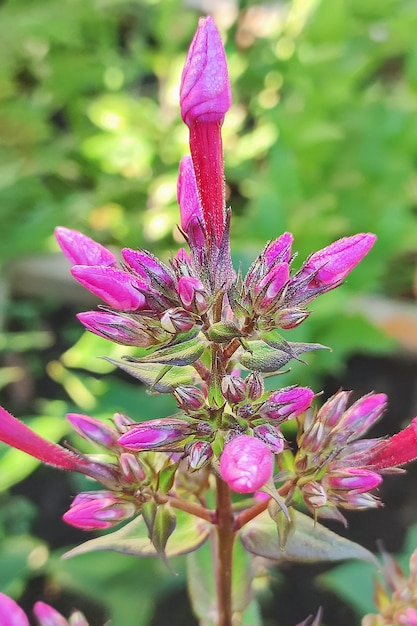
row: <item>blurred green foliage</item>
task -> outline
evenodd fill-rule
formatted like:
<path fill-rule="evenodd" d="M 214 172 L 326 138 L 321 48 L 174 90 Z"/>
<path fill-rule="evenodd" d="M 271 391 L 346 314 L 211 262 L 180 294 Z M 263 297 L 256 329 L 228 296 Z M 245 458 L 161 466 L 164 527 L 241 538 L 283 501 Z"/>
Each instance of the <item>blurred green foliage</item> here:
<path fill-rule="evenodd" d="M 350 302 L 360 291 L 410 296 L 417 244 L 416 202 L 417 198 L 417 5 L 415 0 L 294 0 L 268 3 L 227 0 L 216 2 L 205 1 L 203 9 L 212 12 L 225 38 L 234 101 L 224 126 L 227 195 L 234 214 L 232 232 L 234 257 L 245 269 L 266 243 L 287 229 L 294 232 L 297 267 L 308 254 L 342 236 L 369 230 L 379 235 L 376 247 L 340 290 L 327 295 L 314 305 L 314 314 L 290 339 L 317 341 L 334 349 L 309 355 L 310 368 L 297 364 L 284 381 L 310 383 L 313 375 L 336 370 L 353 350 L 386 350 L 390 344 L 360 313 L 350 311 Z M 10 266 L 24 255 L 57 250 L 51 233 L 57 224 L 79 229 L 107 245 L 145 247 L 167 257 L 179 244 L 176 180 L 179 159 L 187 152 L 187 130 L 179 119 L 178 90 L 181 68 L 199 16 L 198 3 L 163 0 L 5 0 L 0 8 L 0 262 Z M 173 407 L 170 398 L 147 396 L 142 390 L 114 376 L 108 363 L 94 359 L 98 355 L 120 356 L 120 348 L 85 334 L 63 357 L 50 359 L 50 332 L 42 323 L 42 315 L 54 316 L 53 302 L 46 308 L 37 302 L 38 313 L 28 317 L 20 334 L 11 333 L 25 305 L 6 296 L 15 287 L 6 283 L 0 306 L 5 331 L 0 338 L 0 348 L 20 356 L 0 370 L 0 387 L 19 382 L 21 362 L 38 364 L 32 368 L 38 378 L 43 370 L 61 387 L 60 397 L 49 398 L 37 384 L 28 413 L 37 412 L 41 416 L 30 422 L 56 439 L 68 433 L 56 420 L 69 409 L 104 417 L 119 409 L 139 420 L 166 415 Z M 139 569 L 134 580 L 136 609 L 129 608 L 134 561 L 119 556 L 85 555 L 79 568 L 54 562 L 47 574 L 69 588 L 89 570 L 103 572 L 95 585 L 81 584 L 100 600 L 112 589 L 107 599 L 114 614 L 113 626 L 146 625 L 152 610 L 150 577 Z M 9 562 L 15 545 L 4 530 L 0 541 L 11 576 L 0 587 L 18 596 L 31 570 L 22 564 L 28 554 L 40 549 L 35 538 L 24 539 L 13 566 Z M 35 468 L 28 461 L 20 463 L 16 453 L 4 452 L 0 460 L 1 486 L 5 489 Z M 114 577 L 104 575 L 106 558 L 112 565 Z M 159 565 L 145 565 L 153 575 L 159 576 Z M 66 349 L 79 330 L 67 332 Z M 30 532 L 29 520 L 21 530 L 23 538 Z M 60 307 L 59 292 L 55 296 L 56 311 Z M 123 584 L 113 585 L 116 572 Z"/>

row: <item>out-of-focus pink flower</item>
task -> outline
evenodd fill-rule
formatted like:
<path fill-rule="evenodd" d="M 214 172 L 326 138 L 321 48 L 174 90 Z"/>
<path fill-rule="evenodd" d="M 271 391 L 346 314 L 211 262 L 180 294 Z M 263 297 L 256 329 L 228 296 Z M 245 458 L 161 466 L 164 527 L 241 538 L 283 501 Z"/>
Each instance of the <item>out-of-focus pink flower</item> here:
<path fill-rule="evenodd" d="M 240 493 L 251 493 L 257 491 L 268 481 L 272 474 L 274 462 L 273 454 L 267 445 L 259 439 L 248 435 L 240 435 L 228 442 L 224 447 L 220 461 L 220 475 L 233 491 Z"/>
<path fill-rule="evenodd" d="M 57 611 L 52 607 L 45 603 L 41 602 L 36 602 L 33 608 L 33 612 L 40 626 L 68 626 L 68 621 Z"/>
<path fill-rule="evenodd" d="M 19 606 L 16 602 L 6 595 L 0 592 L 0 624 L 3 626 L 29 626 L 29 622 L 23 610 Z"/>

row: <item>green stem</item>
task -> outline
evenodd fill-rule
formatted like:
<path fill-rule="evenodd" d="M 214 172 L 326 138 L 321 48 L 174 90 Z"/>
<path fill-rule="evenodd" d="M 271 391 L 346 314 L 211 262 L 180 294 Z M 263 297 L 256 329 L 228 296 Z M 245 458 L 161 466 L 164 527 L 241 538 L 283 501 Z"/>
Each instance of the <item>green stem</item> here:
<path fill-rule="evenodd" d="M 216 509 L 217 517 L 217 543 L 216 558 L 214 564 L 215 571 L 214 572 L 217 591 L 218 613 L 218 626 L 232 626 L 232 581 L 233 549 L 235 536 L 231 492 L 227 484 L 220 477 L 216 477 L 216 491 L 217 505 Z"/>

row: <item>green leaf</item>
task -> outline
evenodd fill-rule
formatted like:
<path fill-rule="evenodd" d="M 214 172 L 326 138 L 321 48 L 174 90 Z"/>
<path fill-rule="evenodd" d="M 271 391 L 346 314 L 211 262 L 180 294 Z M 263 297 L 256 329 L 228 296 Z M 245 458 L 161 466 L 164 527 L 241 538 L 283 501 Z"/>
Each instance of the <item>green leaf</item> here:
<path fill-rule="evenodd" d="M 139 358 L 131 357 L 125 357 L 127 361 L 134 363 L 156 363 L 177 366 L 186 366 L 196 361 L 201 356 L 205 349 L 205 345 L 201 338 L 198 337 L 173 345 L 169 347 L 156 350 L 147 356 Z"/>
<path fill-rule="evenodd" d="M 277 371 L 287 364 L 293 358 L 298 359 L 301 354 L 314 350 L 324 349 L 326 347 L 320 344 L 285 342 L 280 349 L 272 347 L 260 340 L 248 342 L 248 350 L 244 351 L 242 349 L 237 353 L 239 362 L 248 369 L 265 373 Z"/>
<path fill-rule="evenodd" d="M 338 535 L 301 512 L 294 511 L 294 531 L 288 538 L 284 549 L 280 547 L 275 523 L 266 511 L 243 527 L 240 536 L 243 545 L 250 553 L 280 562 L 301 562 L 338 561 L 350 559 L 362 559 L 377 564 L 376 559 L 371 553 L 360 545 Z"/>
<path fill-rule="evenodd" d="M 172 508 L 167 504 L 158 506 L 155 517 L 152 532 L 150 536 L 152 543 L 158 554 L 167 565 L 166 548 L 167 542 L 174 531 L 176 526 L 176 516 Z"/>
<path fill-rule="evenodd" d="M 93 551 L 104 551 L 109 550 L 142 557 L 154 557 L 158 555 L 157 551 L 150 541 L 148 527 L 141 516 L 116 531 L 88 541 L 72 549 L 63 556 L 67 558 Z M 165 551 L 168 558 L 193 551 L 203 544 L 208 537 L 210 526 L 207 522 L 179 510 L 176 512 L 177 518 L 177 525 L 175 531 L 168 540 Z"/>
<path fill-rule="evenodd" d="M 124 360 L 120 361 L 104 357 L 107 361 L 146 384 L 150 386 L 152 390 L 161 393 L 171 393 L 179 384 L 190 384 L 193 380 L 195 372 L 192 367 L 180 367 L 172 366 L 169 370 L 162 368 L 158 365 L 145 363 L 133 363 Z M 161 372 L 164 373 L 161 379 Z"/>

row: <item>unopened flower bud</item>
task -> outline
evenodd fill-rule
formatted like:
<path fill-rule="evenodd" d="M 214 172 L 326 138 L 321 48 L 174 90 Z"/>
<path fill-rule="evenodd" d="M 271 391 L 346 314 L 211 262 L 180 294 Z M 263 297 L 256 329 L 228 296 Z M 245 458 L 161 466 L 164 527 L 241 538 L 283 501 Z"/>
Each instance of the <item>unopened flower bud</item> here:
<path fill-rule="evenodd" d="M 305 502 L 309 508 L 313 509 L 325 506 L 327 505 L 327 497 L 326 492 L 322 484 L 317 481 L 311 481 L 302 486 L 302 495 Z"/>
<path fill-rule="evenodd" d="M 196 322 L 194 316 L 188 311 L 180 307 L 176 307 L 165 311 L 160 320 L 162 328 L 168 332 L 173 334 L 185 332 L 189 331 L 194 327 Z"/>
<path fill-rule="evenodd" d="M 67 620 L 57 611 L 53 608 L 47 604 L 39 601 L 34 604 L 33 611 L 39 626 L 68 626 Z"/>
<path fill-rule="evenodd" d="M 62 227 L 55 228 L 55 237 L 64 254 L 70 261 L 72 265 L 103 266 L 116 267 L 117 261 L 115 255 L 106 248 L 80 232 Z"/>
<path fill-rule="evenodd" d="M 224 447 L 220 461 L 220 475 L 233 491 L 240 493 L 251 493 L 260 489 L 270 478 L 273 470 L 274 460 L 272 452 L 264 442 L 257 438 L 246 435 L 240 435 L 228 442 Z"/>
<path fill-rule="evenodd" d="M 254 306 L 256 312 L 260 314 L 268 312 L 274 303 L 276 303 L 279 295 L 289 278 L 289 267 L 287 263 L 280 263 L 272 268 L 255 286 L 255 293 L 257 297 Z"/>
<path fill-rule="evenodd" d="M 276 419 L 280 420 L 289 419 L 293 419 L 305 411 L 311 404 L 314 397 L 314 393 L 310 388 L 304 387 L 292 386 L 273 392 L 265 403 L 259 408 L 259 414 L 266 419 Z"/>
<path fill-rule="evenodd" d="M 144 480 L 146 475 L 142 466 L 140 462 L 134 454 L 124 452 L 120 454 L 119 461 L 119 465 L 123 475 L 129 484 L 140 484 Z"/>
<path fill-rule="evenodd" d="M 184 440 L 195 431 L 185 420 L 170 418 L 161 418 L 163 419 L 152 420 L 140 423 L 136 425 L 120 437 L 118 441 L 121 446 L 130 450 L 150 450 L 158 448 L 168 448 Z"/>
<path fill-rule="evenodd" d="M 388 397 L 384 394 L 368 394 L 355 402 L 343 415 L 338 425 L 338 429 L 347 433 L 351 433 L 356 438 L 363 434 L 375 423 L 379 420 L 386 407 Z"/>
<path fill-rule="evenodd" d="M 4 624 L 4 626 L 29 626 L 29 622 L 24 612 L 16 602 L 5 594 L 0 592 L 0 624 Z"/>
<path fill-rule="evenodd" d="M 119 433 L 123 434 L 129 430 L 138 423 L 133 420 L 133 419 L 121 413 L 114 413 L 113 420 L 115 427 Z"/>
<path fill-rule="evenodd" d="M 264 424 L 257 426 L 253 429 L 253 433 L 255 437 L 257 437 L 267 444 L 271 451 L 275 454 L 282 452 L 284 448 L 284 438 L 282 434 L 278 429 L 273 426 L 269 424 Z"/>
<path fill-rule="evenodd" d="M 178 180 L 177 185 L 177 196 L 180 209 L 181 228 L 187 235 L 191 218 L 197 218 L 202 224 L 203 220 L 202 211 L 198 192 L 194 169 L 191 157 L 187 155 L 181 160 Z"/>
<path fill-rule="evenodd" d="M 362 493 L 373 490 L 382 482 L 382 478 L 378 473 L 362 468 L 343 468 L 339 470 L 333 471 L 325 477 L 326 484 L 331 490 L 353 491 L 356 493 Z"/>
<path fill-rule="evenodd" d="M 119 344 L 127 346 L 133 346 L 148 347 L 155 344 L 155 340 L 150 333 L 145 332 L 138 323 L 128 317 L 112 313 L 101 311 L 88 311 L 77 314 L 78 320 L 84 325 L 87 330 L 99 336 Z"/>
<path fill-rule="evenodd" d="M 208 442 L 200 442 L 192 442 L 186 446 L 186 450 L 185 451 L 188 456 L 187 457 L 190 469 L 195 470 L 201 469 L 203 467 L 207 464 L 213 455 L 212 445 Z"/>
<path fill-rule="evenodd" d="M 222 378 L 221 385 L 222 393 L 224 397 L 228 402 L 232 404 L 236 404 L 240 402 L 245 399 L 246 393 L 246 383 L 242 378 L 238 376 L 227 375 Z"/>
<path fill-rule="evenodd" d="M 107 529 L 133 516 L 136 510 L 134 503 L 118 497 L 112 492 L 108 491 L 102 491 L 100 492 L 87 492 L 79 494 L 74 500 L 70 508 L 63 516 L 63 520 L 67 523 L 78 528 L 85 530 Z"/>
<path fill-rule="evenodd" d="M 269 268 L 272 264 L 281 263 L 289 263 L 291 256 L 291 249 L 293 241 L 293 237 L 291 233 L 285 232 L 278 238 L 274 241 L 268 244 L 265 250 L 264 254 L 266 263 Z"/>
<path fill-rule="evenodd" d="M 251 400 L 257 400 L 263 395 L 265 391 L 265 387 L 263 379 L 259 372 L 252 372 L 246 379 L 246 383 L 248 398 Z"/>
<path fill-rule="evenodd" d="M 340 422 L 346 409 L 347 403 L 351 394 L 351 391 L 339 391 L 327 400 L 320 409 L 317 418 L 327 429 L 331 429 L 337 426 Z"/>
<path fill-rule="evenodd" d="M 72 267 L 71 272 L 75 279 L 92 293 L 100 298 L 108 305 L 117 310 L 132 311 L 142 309 L 146 306 L 145 296 L 140 292 L 135 284 L 135 279 L 126 272 L 111 267 L 76 265 Z M 146 285 L 141 285 L 142 288 L 146 288 Z"/>
<path fill-rule="evenodd" d="M 117 444 L 118 433 L 115 429 L 99 420 L 86 415 L 69 413 L 66 417 L 78 434 L 87 439 L 106 448 L 114 448 Z"/>
<path fill-rule="evenodd" d="M 204 286 L 200 280 L 196 278 L 188 276 L 182 276 L 178 282 L 178 294 L 185 309 L 201 314 L 207 310 L 206 292 Z"/>
<path fill-rule="evenodd" d="M 174 390 L 174 395 L 177 401 L 180 408 L 187 412 L 199 411 L 205 406 L 206 402 L 204 394 L 199 388 L 189 385 L 180 385 Z"/>
<path fill-rule="evenodd" d="M 143 250 L 135 250 L 125 247 L 122 251 L 122 255 L 125 262 L 138 275 L 140 279 L 146 282 L 152 282 L 153 286 L 161 289 L 172 289 L 176 286 L 172 271 L 161 261 L 154 255 L 147 251 Z"/>
<path fill-rule="evenodd" d="M 285 330 L 289 330 L 297 327 L 309 317 L 310 311 L 305 310 L 298 308 L 288 308 L 279 310 L 275 317 L 275 322 L 277 326 Z"/>

